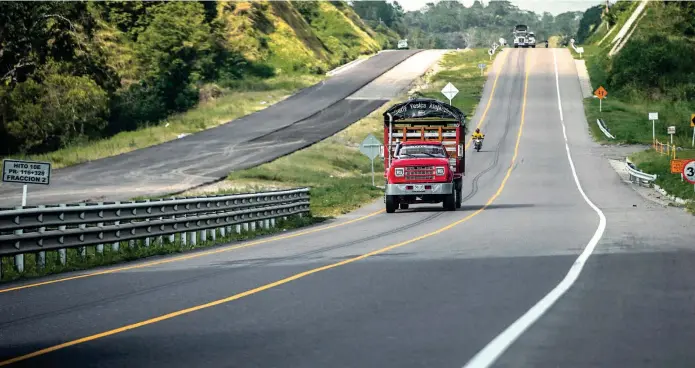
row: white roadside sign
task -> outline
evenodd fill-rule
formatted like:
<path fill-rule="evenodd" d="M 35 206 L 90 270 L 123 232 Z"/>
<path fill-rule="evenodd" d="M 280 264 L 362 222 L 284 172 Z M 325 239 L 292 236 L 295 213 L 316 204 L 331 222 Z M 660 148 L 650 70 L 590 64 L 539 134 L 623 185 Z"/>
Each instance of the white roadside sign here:
<path fill-rule="evenodd" d="M 451 100 L 456 96 L 459 91 L 454 85 L 449 82 L 441 91 L 441 93 L 449 99 L 449 103 L 451 106 Z"/>
<path fill-rule="evenodd" d="M 45 162 L 26 161 L 6 159 L 3 162 L 3 175 L 2 180 L 3 182 L 27 184 L 36 184 L 49 185 L 50 181 L 51 163 Z"/>
<path fill-rule="evenodd" d="M 372 184 L 374 187 L 375 183 L 374 164 L 374 159 L 379 156 L 383 147 L 381 143 L 373 134 L 369 134 L 362 142 L 359 149 L 361 153 L 368 157 L 371 161 L 372 179 Z"/>
<path fill-rule="evenodd" d="M 672 135 L 676 134 L 676 127 L 674 126 L 669 126 L 667 129 L 667 134 Z"/>
<path fill-rule="evenodd" d="M 658 120 L 658 113 L 656 112 L 650 112 L 649 115 L 649 120 Z"/>

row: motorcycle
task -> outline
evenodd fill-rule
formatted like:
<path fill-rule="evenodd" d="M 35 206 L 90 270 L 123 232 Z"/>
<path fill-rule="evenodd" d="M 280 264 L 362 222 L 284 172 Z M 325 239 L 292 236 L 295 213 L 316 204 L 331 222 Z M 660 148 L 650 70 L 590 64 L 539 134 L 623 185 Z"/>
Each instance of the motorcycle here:
<path fill-rule="evenodd" d="M 477 152 L 479 152 L 482 147 L 482 138 L 476 138 L 474 142 L 474 147 Z"/>

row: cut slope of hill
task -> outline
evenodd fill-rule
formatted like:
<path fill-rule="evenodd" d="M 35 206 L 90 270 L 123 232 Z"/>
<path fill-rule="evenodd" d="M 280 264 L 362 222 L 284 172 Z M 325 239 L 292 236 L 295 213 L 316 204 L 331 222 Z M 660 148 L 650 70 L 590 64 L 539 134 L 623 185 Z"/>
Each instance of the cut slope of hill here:
<path fill-rule="evenodd" d="M 184 113 L 202 102 L 201 109 L 208 108 L 212 99 L 217 111 L 227 110 L 208 121 L 184 123 L 185 129 L 195 131 L 220 124 L 220 119 L 232 118 L 267 105 L 322 78 L 326 71 L 363 55 L 378 52 L 391 34 L 383 34 L 368 27 L 347 3 L 341 1 L 157 2 L 125 1 L 110 1 L 93 3 L 49 2 L 36 6 L 26 3 L 0 3 L 2 45 L 7 45 L 0 54 L 0 139 L 3 143 L 0 154 L 14 157 L 39 154 L 56 161 L 61 166 L 121 153 L 175 138 L 181 129 L 150 140 L 152 126 L 158 126 L 169 117 Z M 127 132 L 128 139 L 113 136 Z M 258 92 L 267 92 L 265 99 Z"/>
<path fill-rule="evenodd" d="M 586 11 L 580 30 L 586 29 L 585 48 L 585 57 L 593 88 L 603 85 L 608 91 L 608 96 L 603 102 L 603 111 L 599 113 L 599 101 L 591 97 L 585 100 L 586 115 L 595 137 L 604 142 L 652 144 L 652 125 L 648 118 L 648 112 L 658 112 L 659 118 L 655 126 L 656 140 L 665 143 L 671 141 L 666 128 L 675 125 L 674 145 L 678 147 L 675 155 L 679 158 L 695 157 L 695 151 L 692 142 L 694 130 L 690 125 L 690 119 L 695 110 L 695 21 L 695 3 L 686 1 L 649 2 L 633 27 L 625 34 L 630 36 L 621 49 L 611 57 L 608 52 L 615 47 L 614 40 L 620 29 L 639 6 L 640 2 L 618 1 L 610 10 L 615 28 L 611 31 L 606 31 L 607 16 L 596 18 L 597 8 Z M 669 192 L 695 199 L 692 187 L 679 179 L 676 174 L 670 174 L 669 158 L 651 150 L 634 157 L 636 163 L 646 171 L 660 175 L 656 182 Z M 599 118 L 603 119 L 607 127 L 616 140 L 608 140 L 594 123 Z"/>

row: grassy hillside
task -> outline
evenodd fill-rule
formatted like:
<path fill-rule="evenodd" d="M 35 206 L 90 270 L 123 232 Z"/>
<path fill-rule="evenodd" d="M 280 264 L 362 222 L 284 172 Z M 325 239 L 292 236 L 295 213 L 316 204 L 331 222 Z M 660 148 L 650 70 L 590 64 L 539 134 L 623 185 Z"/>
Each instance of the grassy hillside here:
<path fill-rule="evenodd" d="M 15 3 L 3 3 L 0 10 L 7 25 L 36 24 L 44 26 L 31 29 L 19 28 L 5 41 L 15 45 L 30 39 L 25 49 L 9 50 L 0 56 L 0 76 L 6 76 L 0 87 L 0 137 L 3 143 L 0 156 L 53 160 L 56 168 L 109 156 L 156 144 L 217 125 L 265 107 L 323 78 L 328 70 L 367 54 L 378 52 L 392 35 L 369 28 L 346 2 L 338 1 L 156 2 L 112 2 L 88 3 L 45 3 L 41 8 Z M 34 68 L 16 69 L 30 63 Z M 56 40 L 63 42 L 57 49 Z"/>
<path fill-rule="evenodd" d="M 608 91 L 608 96 L 603 102 L 603 111 L 599 113 L 599 101 L 594 98 L 585 98 L 585 109 L 594 137 L 605 143 L 652 143 L 652 125 L 648 118 L 648 112 L 659 112 L 659 119 L 656 124 L 656 138 L 661 142 L 668 142 L 667 126 L 675 126 L 674 144 L 678 147 L 677 158 L 695 157 L 695 153 L 691 144 L 693 131 L 689 124 L 691 114 L 695 112 L 695 23 L 695 3 L 683 1 L 661 2 L 649 2 L 645 10 L 639 18 L 634 32 L 621 50 L 611 57 L 608 52 L 615 45 L 611 42 L 619 30 L 637 7 L 639 2 L 618 1 L 611 9 L 611 22 L 617 27 L 607 36 L 606 23 L 609 19 L 605 16 L 597 18 L 596 11 L 591 9 L 585 13 L 582 25 L 587 31 L 584 45 L 586 62 L 593 88 L 603 85 Z M 661 175 L 656 182 L 669 192 L 688 198 L 695 199 L 692 186 L 686 184 L 675 174 L 669 174 L 669 159 L 651 150 L 634 156 L 635 161 L 643 170 Z M 593 121 L 601 117 L 616 140 L 607 140 Z"/>

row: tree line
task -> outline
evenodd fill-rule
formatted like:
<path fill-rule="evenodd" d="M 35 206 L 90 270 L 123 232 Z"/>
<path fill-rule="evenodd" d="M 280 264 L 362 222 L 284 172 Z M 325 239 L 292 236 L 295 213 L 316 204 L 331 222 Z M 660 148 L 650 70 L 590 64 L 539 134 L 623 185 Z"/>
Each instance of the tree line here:
<path fill-rule="evenodd" d="M 383 1 L 354 1 L 353 6 L 360 17 L 368 21 L 374 27 L 381 25 L 393 29 L 409 40 L 411 46 L 417 48 L 444 48 L 487 47 L 500 38 L 510 40 L 513 27 L 518 24 L 526 24 L 535 33 L 538 40 L 545 40 L 552 36 L 559 36 L 564 40 L 575 37 L 583 12 L 567 12 L 554 16 L 549 13 L 537 14 L 520 8 L 505 0 L 489 1 L 487 6 L 476 0 L 469 8 L 456 1 L 441 1 L 437 3 L 427 3 L 422 10 L 405 12 L 397 1 L 390 3 Z"/>
<path fill-rule="evenodd" d="M 201 84 L 214 80 L 237 79 L 258 69 L 227 45 L 222 24 L 216 17 L 216 2 L 156 2 L 107 1 L 103 2 L 0 2 L 0 9 L 0 153 L 4 155 L 19 152 L 46 152 L 90 139 L 99 138 L 159 121 L 172 113 L 184 111 L 197 103 Z M 108 29 L 119 30 L 127 40 L 99 40 L 110 35 Z M 110 47 L 123 48 L 114 52 Z"/>

